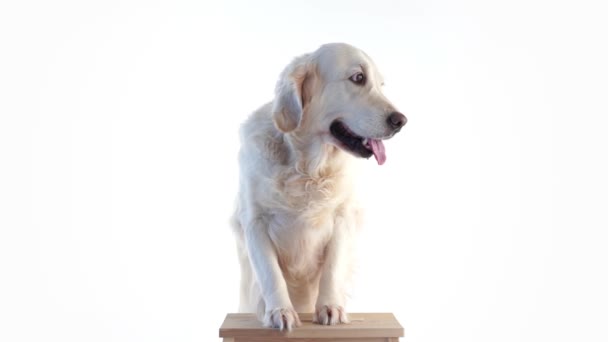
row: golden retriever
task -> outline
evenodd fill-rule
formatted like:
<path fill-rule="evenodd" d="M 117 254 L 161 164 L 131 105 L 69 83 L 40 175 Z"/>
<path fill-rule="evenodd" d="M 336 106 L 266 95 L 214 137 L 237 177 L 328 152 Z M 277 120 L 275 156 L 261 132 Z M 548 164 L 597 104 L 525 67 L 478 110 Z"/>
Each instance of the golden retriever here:
<path fill-rule="evenodd" d="M 348 323 L 348 317 L 345 311 L 345 285 L 350 274 L 353 237 L 359 223 L 359 211 L 353 196 L 352 178 L 354 157 L 370 158 L 372 154 L 381 166 L 387 158 L 382 140 L 392 138 L 408 121 L 381 92 L 383 80 L 373 61 L 361 50 L 343 43 L 325 44 L 314 52 L 297 57 L 282 72 L 276 86 L 274 100 L 255 111 L 240 128 L 241 148 L 239 153 L 240 181 L 238 199 L 232 222 L 236 237 L 241 269 L 240 312 L 256 312 L 266 326 L 289 330 L 301 324 L 297 312 L 314 312 L 314 322 L 325 325 Z"/>

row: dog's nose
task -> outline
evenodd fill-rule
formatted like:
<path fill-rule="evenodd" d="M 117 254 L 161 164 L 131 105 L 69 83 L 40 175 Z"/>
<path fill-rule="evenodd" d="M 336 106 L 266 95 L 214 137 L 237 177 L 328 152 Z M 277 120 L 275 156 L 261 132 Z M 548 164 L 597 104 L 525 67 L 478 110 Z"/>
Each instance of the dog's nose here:
<path fill-rule="evenodd" d="M 387 121 L 390 127 L 394 129 L 398 129 L 404 126 L 407 122 L 407 118 L 401 113 L 397 112 L 393 112 L 388 116 Z"/>

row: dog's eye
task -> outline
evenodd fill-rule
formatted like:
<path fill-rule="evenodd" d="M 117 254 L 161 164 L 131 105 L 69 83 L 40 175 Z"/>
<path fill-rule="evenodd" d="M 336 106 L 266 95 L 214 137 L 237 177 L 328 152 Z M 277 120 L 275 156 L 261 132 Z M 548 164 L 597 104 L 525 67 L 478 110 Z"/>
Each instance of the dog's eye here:
<path fill-rule="evenodd" d="M 352 82 L 359 85 L 363 85 L 365 82 L 365 75 L 362 73 L 360 72 L 353 75 L 349 78 Z"/>

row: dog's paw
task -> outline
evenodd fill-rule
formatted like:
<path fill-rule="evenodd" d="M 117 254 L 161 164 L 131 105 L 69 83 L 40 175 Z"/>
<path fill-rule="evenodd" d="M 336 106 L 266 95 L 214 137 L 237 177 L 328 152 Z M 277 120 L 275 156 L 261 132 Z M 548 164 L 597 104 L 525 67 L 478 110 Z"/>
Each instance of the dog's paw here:
<path fill-rule="evenodd" d="M 270 310 L 266 311 L 264 319 L 264 326 L 274 328 L 281 330 L 291 331 L 293 328 L 301 325 L 301 322 L 297 313 L 293 308 L 277 308 Z"/>
<path fill-rule="evenodd" d="M 325 325 L 348 324 L 349 322 L 348 316 L 342 306 L 332 305 L 324 305 L 316 308 L 313 318 L 313 322 L 318 324 Z"/>

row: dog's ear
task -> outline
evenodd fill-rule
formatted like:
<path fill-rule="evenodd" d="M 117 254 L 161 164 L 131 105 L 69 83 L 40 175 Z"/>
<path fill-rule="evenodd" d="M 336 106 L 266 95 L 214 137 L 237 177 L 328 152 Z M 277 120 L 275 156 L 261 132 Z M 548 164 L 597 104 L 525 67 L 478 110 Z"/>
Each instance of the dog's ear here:
<path fill-rule="evenodd" d="M 297 58 L 283 70 L 276 85 L 275 92 L 275 98 L 273 102 L 272 113 L 274 122 L 277 128 L 283 132 L 289 132 L 294 130 L 299 126 L 303 114 L 304 108 L 310 98 L 310 91 L 309 87 L 313 71 L 312 64 L 308 55 L 304 55 Z"/>

